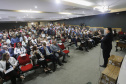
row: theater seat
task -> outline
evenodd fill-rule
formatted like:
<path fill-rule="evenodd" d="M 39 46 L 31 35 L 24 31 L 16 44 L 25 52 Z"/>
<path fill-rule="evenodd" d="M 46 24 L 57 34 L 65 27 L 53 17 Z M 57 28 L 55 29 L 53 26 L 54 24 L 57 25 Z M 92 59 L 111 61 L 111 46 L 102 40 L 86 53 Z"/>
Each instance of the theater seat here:
<path fill-rule="evenodd" d="M 21 57 L 20 55 L 17 60 L 18 60 L 19 64 L 20 65 L 22 66 L 20 67 L 22 72 L 25 72 L 31 70 L 33 68 L 33 64 L 30 63 L 31 61 L 28 54 L 26 54 L 26 56 Z"/>
<path fill-rule="evenodd" d="M 68 54 L 69 52 L 69 50 L 63 50 L 64 53 Z"/>
<path fill-rule="evenodd" d="M 61 43 L 59 44 L 58 44 L 61 49 L 62 49 L 65 54 L 68 54 L 69 53 L 69 49 L 67 50 L 64 45 L 65 44 Z"/>
<path fill-rule="evenodd" d="M 65 39 L 63 38 L 61 40 L 63 44 L 65 41 Z"/>
<path fill-rule="evenodd" d="M 21 71 L 25 72 L 31 70 L 33 66 L 32 64 L 28 64 L 26 65 L 21 67 Z"/>
<path fill-rule="evenodd" d="M 52 60 L 50 59 L 46 59 L 47 62 L 50 62 Z"/>

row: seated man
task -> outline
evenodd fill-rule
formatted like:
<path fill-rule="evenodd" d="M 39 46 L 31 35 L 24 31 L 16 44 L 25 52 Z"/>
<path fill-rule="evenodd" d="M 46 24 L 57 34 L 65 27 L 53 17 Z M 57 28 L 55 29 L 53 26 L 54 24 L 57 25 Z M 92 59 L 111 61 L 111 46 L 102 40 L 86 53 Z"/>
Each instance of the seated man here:
<path fill-rule="evenodd" d="M 5 53 L 9 53 L 9 54 L 12 58 L 14 56 L 14 52 L 12 48 L 8 48 L 7 45 L 3 45 L 3 48 L 0 52 L 0 61 L 2 59 L 2 55 Z"/>
<path fill-rule="evenodd" d="M 50 47 L 51 51 L 53 51 L 55 56 L 59 57 L 60 54 L 61 56 L 62 54 L 63 58 L 62 62 L 65 63 L 66 63 L 65 58 L 66 55 L 58 45 L 57 46 L 55 39 L 53 42 L 52 40 L 52 45 Z"/>
<path fill-rule="evenodd" d="M 17 35 L 13 35 L 13 38 L 11 38 L 11 43 L 13 48 L 14 44 L 15 43 L 21 42 L 20 41 L 18 37 L 15 36 Z"/>
<path fill-rule="evenodd" d="M 55 65 L 56 61 L 61 67 L 62 64 L 57 56 L 54 56 L 51 52 L 50 48 L 46 46 L 46 45 L 45 41 L 43 44 L 43 48 L 42 53 L 44 55 L 45 59 L 51 59 Z"/>

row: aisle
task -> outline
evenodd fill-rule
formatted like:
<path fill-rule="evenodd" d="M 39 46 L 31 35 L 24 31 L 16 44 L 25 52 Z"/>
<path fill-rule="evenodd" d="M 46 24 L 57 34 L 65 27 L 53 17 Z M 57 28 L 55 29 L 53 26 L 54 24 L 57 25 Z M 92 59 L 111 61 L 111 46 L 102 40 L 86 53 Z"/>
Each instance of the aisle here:
<path fill-rule="evenodd" d="M 100 59 L 100 64 L 104 63 L 103 62 L 102 53 L 100 55 L 101 50 L 100 49 L 100 43 L 98 46 L 93 48 L 87 52 L 83 51 L 75 50 L 75 47 L 70 47 L 70 54 L 68 54 L 72 57 L 68 58 L 67 57 L 68 63 L 64 64 L 64 66 L 60 67 L 58 67 L 57 71 L 47 75 L 48 74 L 40 73 L 42 74 L 37 74 L 35 73 L 28 76 L 24 82 L 24 84 L 88 84 L 86 83 L 91 82 L 91 84 L 98 84 L 98 80 L 100 76 L 99 65 L 99 57 Z M 123 56 L 125 55 L 125 51 L 121 51 L 115 52 L 115 41 L 113 44 L 113 49 L 111 53 L 112 54 L 116 55 Z M 104 68 L 100 68 L 101 72 L 103 69 Z M 40 69 L 39 72 L 41 72 Z"/>

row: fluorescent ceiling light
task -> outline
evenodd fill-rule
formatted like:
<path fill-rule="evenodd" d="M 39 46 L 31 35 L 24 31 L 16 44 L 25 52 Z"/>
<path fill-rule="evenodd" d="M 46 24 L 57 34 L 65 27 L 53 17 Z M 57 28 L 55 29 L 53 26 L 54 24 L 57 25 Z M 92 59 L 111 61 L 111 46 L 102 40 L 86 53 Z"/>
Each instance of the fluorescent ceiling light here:
<path fill-rule="evenodd" d="M 63 12 L 59 12 L 59 14 L 65 14 L 69 15 L 73 13 Z"/>
<path fill-rule="evenodd" d="M 37 11 L 29 10 L 19 10 L 16 12 L 20 12 L 29 13 L 43 13 L 41 11 Z"/>
<path fill-rule="evenodd" d="M 97 10 L 103 12 L 109 11 L 109 7 L 107 6 L 98 6 L 93 8 L 95 9 L 93 10 Z"/>
<path fill-rule="evenodd" d="M 78 0 L 62 0 L 64 1 L 73 3 L 86 6 L 90 6 L 94 3 L 88 2 L 90 1 Z"/>

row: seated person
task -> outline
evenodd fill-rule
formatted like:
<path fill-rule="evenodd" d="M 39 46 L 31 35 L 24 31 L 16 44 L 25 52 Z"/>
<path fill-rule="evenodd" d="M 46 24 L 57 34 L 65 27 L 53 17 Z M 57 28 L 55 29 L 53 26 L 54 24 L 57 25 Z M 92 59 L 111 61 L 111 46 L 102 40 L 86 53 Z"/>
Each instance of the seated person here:
<path fill-rule="evenodd" d="M 41 34 L 43 38 L 44 36 L 45 38 L 45 34 L 43 30 Z"/>
<path fill-rule="evenodd" d="M 0 70 L 3 73 L 3 76 L 2 77 L 4 79 L 6 78 L 6 76 L 9 76 L 11 79 L 12 84 L 16 84 L 16 77 L 20 77 L 21 79 L 24 79 L 24 76 L 22 76 L 21 74 L 18 75 L 17 73 L 17 65 L 18 65 L 18 61 L 17 62 L 15 58 L 11 57 L 9 55 L 8 53 L 4 53 L 1 61 L 0 61 Z M 6 74 L 6 72 L 8 69 L 13 68 L 13 70 L 10 72 Z M 20 71 L 20 70 L 18 70 L 18 71 Z M 19 72 L 22 73 L 22 72 Z M 18 68 L 19 69 L 19 68 Z"/>
<path fill-rule="evenodd" d="M 52 70 L 49 68 L 47 63 L 44 57 L 41 52 L 37 49 L 37 46 L 33 46 L 32 51 L 30 53 L 32 60 L 33 58 L 33 63 L 35 59 L 34 59 L 36 56 L 37 60 L 37 64 L 42 65 L 44 69 L 45 74 L 46 73 Z"/>
<path fill-rule="evenodd" d="M 20 41 L 18 37 L 15 36 L 17 35 L 13 35 L 13 38 L 11 38 L 11 43 L 13 48 L 14 44 L 15 43 L 21 42 Z"/>
<path fill-rule="evenodd" d="M 14 48 L 14 56 L 15 54 L 17 59 L 19 55 L 24 54 L 26 53 L 26 49 L 22 46 L 21 47 L 20 43 L 17 43 L 16 48 Z"/>
<path fill-rule="evenodd" d="M 51 40 L 51 38 L 52 37 L 48 36 L 48 34 L 46 34 L 46 38 L 49 40 Z"/>
<path fill-rule="evenodd" d="M 4 45 L 2 50 L 0 52 L 0 61 L 2 59 L 2 55 L 5 53 L 8 53 L 12 58 L 14 56 L 14 52 L 12 48 L 8 48 L 7 45 Z"/>
<path fill-rule="evenodd" d="M 54 56 L 51 52 L 50 48 L 46 46 L 46 43 L 44 41 L 43 46 L 44 50 L 42 50 L 42 54 L 44 55 L 45 59 L 51 59 L 55 65 L 55 61 L 56 62 L 61 66 L 62 64 L 59 59 L 59 57 Z"/>
<path fill-rule="evenodd" d="M 31 40 L 33 45 L 37 45 L 37 41 L 34 35 L 32 39 L 33 40 Z"/>
<path fill-rule="evenodd" d="M 25 47 L 26 47 L 26 45 L 28 41 L 27 42 L 23 36 L 23 40 L 21 42 L 22 46 Z"/>
<path fill-rule="evenodd" d="M 46 43 L 45 41 L 46 45 L 46 46 L 50 46 L 50 44 L 47 38 L 45 38 Z"/>
<path fill-rule="evenodd" d="M 12 43 L 11 42 L 9 38 L 8 40 L 6 36 L 3 36 L 2 42 L 3 41 L 4 41 L 8 44 Z"/>
<path fill-rule="evenodd" d="M 32 49 L 33 45 L 31 40 L 28 40 L 28 43 L 26 47 L 27 51 L 27 53 L 29 56 Z"/>
<path fill-rule="evenodd" d="M 65 58 L 66 55 L 62 50 L 57 44 L 55 40 L 53 42 L 52 40 L 52 45 L 50 46 L 51 52 L 52 50 L 54 54 L 57 58 L 58 57 L 61 55 L 63 56 L 62 62 L 65 63 L 66 63 Z"/>
<path fill-rule="evenodd" d="M 40 48 L 42 47 L 42 44 L 39 38 L 37 41 L 37 47 Z"/>

